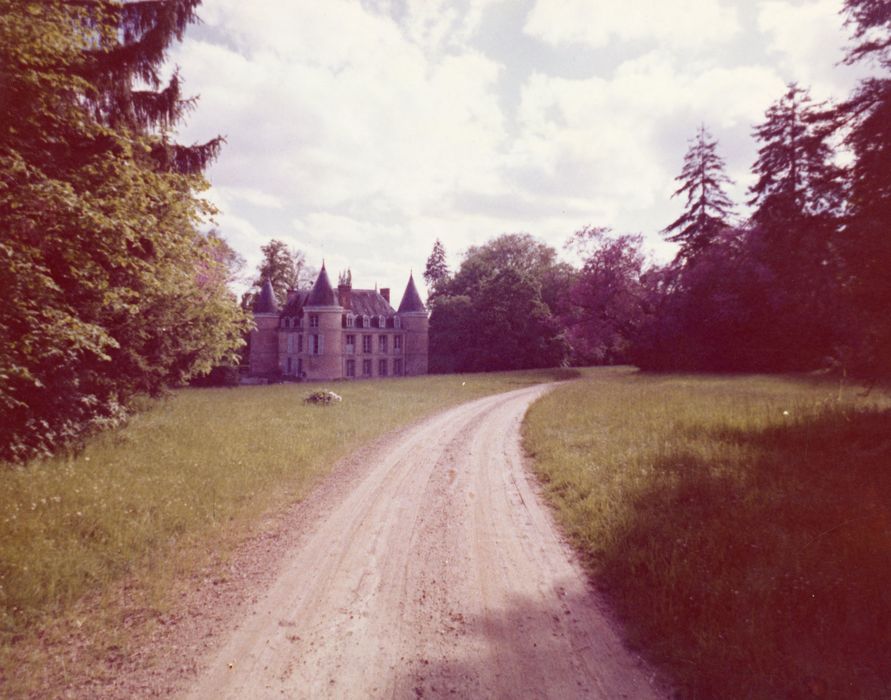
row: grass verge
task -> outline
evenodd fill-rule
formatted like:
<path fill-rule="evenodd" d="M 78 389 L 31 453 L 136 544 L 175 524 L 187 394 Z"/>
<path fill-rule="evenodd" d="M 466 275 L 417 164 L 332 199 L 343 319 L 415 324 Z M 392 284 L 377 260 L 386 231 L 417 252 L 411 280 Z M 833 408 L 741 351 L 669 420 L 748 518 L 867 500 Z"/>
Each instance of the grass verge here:
<path fill-rule="evenodd" d="M 859 390 L 802 378 L 650 376 L 623 369 L 603 369 L 543 397 L 529 410 L 523 438 L 563 526 L 585 554 L 596 580 L 616 607 L 631 641 L 667 672 L 682 698 L 891 698 L 891 397 L 879 392 L 865 398 Z"/>
<path fill-rule="evenodd" d="M 16 467 L 7 465 L 0 468 L 0 690 L 28 692 L 30 682 L 27 659 L 41 660 L 38 648 L 48 628 L 75 615 L 88 615 L 93 637 L 103 637 L 105 648 L 124 655 L 132 625 L 121 625 L 120 585 L 125 578 L 127 589 L 137 589 L 143 604 L 162 610 L 169 602 L 174 580 L 182 580 L 202 565 L 208 553 L 223 557 L 263 514 L 301 499 L 338 460 L 374 438 L 449 406 L 486 395 L 543 382 L 570 378 L 578 373 L 564 370 L 535 371 L 422 377 L 369 382 L 333 383 L 329 386 L 343 396 L 343 402 L 325 407 L 303 405 L 302 398 L 322 385 L 292 384 L 231 389 L 189 389 L 178 391 L 136 417 L 125 428 L 98 436 L 79 454 Z M 93 600 L 84 612 L 83 597 Z"/>

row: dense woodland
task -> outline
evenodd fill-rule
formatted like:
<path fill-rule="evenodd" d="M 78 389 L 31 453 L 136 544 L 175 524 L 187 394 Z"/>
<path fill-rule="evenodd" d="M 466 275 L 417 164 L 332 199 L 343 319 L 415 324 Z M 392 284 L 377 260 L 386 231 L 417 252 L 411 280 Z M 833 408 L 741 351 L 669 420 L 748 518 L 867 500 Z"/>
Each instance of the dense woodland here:
<path fill-rule="evenodd" d="M 124 420 L 139 395 L 153 395 L 224 364 L 236 365 L 249 326 L 250 293 L 239 303 L 228 288 L 240 259 L 217 233 L 203 230 L 212 208 L 200 195 L 207 185 L 201 173 L 222 147 L 222 138 L 187 147 L 175 143 L 170 134 L 194 101 L 181 94 L 179 75 L 162 79 L 166 51 L 195 19 L 200 0 L 153 0 L 131 3 L 109 0 L 0 0 L 0 306 L 0 459 L 20 461 L 77 443 L 92 431 Z M 650 370 L 783 371 L 830 369 L 875 380 L 891 375 L 891 5 L 885 0 L 846 0 L 844 16 L 853 40 L 846 61 L 867 66 L 871 73 L 842 104 L 814 104 L 805 88 L 792 82 L 753 129 L 759 148 L 745 221 L 726 193 L 728 182 L 718 144 L 703 124 L 694 135 L 677 180 L 685 211 L 662 232 L 680 248 L 670 265 L 652 265 L 644 254 L 642 236 L 586 226 L 566 243 L 584 260 L 578 270 L 559 260 L 557 251 L 527 234 L 508 234 L 469 249 L 453 272 L 438 240 L 425 269 L 431 312 L 431 370 L 478 371 L 576 364 L 629 362 Z M 256 280 L 275 277 L 277 294 L 312 277 L 300 254 L 273 240 Z"/>
<path fill-rule="evenodd" d="M 684 158 L 675 195 L 684 201 L 684 213 L 661 232 L 680 247 L 670 265 L 648 264 L 641 235 L 619 234 L 602 227 L 585 227 L 566 242 L 584 260 L 578 270 L 557 262 L 557 251 L 525 234 L 505 235 L 467 251 L 456 272 L 450 273 L 442 243 L 436 241 L 425 271 L 431 309 L 431 370 L 468 371 L 546 366 L 556 363 L 631 363 L 648 370 L 777 372 L 831 370 L 875 381 L 891 375 L 891 49 L 891 5 L 883 0 L 846 0 L 844 13 L 853 41 L 845 61 L 867 65 L 874 75 L 863 81 L 846 101 L 839 104 L 814 104 L 806 88 L 791 82 L 752 131 L 759 149 L 747 203 L 752 213 L 744 220 L 726 193 L 728 180 L 717 141 L 700 125 Z"/>

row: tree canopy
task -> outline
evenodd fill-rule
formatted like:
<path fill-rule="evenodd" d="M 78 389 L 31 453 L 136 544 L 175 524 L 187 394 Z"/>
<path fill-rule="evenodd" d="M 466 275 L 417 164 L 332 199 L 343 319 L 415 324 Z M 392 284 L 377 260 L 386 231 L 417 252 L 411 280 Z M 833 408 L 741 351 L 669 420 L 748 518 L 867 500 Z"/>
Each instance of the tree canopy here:
<path fill-rule="evenodd" d="M 127 3 L 98 0 L 23 2 L 0 0 L 0 101 L 3 105 L 0 128 L 0 292 L 11 302 L 0 309 L 0 458 L 21 459 L 48 453 L 77 440 L 94 428 L 121 420 L 136 393 L 156 393 L 237 354 L 247 322 L 226 286 L 231 259 L 219 237 L 202 234 L 199 227 L 214 209 L 198 195 L 206 186 L 200 172 L 219 150 L 221 138 L 185 148 L 171 140 L 171 129 L 194 103 L 181 95 L 181 78 L 175 73 L 164 83 L 161 73 L 167 49 L 196 17 L 197 0 Z"/>

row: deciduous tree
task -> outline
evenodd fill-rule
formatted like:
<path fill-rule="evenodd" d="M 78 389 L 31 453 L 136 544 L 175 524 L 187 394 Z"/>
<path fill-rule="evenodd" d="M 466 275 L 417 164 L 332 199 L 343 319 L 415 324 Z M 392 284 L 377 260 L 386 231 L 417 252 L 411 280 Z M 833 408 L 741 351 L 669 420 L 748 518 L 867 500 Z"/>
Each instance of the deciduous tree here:
<path fill-rule="evenodd" d="M 247 322 L 226 286 L 227 266 L 217 241 L 200 233 L 199 222 L 214 210 L 198 196 L 206 186 L 200 172 L 219 150 L 221 138 L 186 148 L 172 141 L 172 128 L 194 103 L 182 96 L 179 75 L 162 80 L 166 51 L 194 19 L 198 0 L 162 0 L 133 3 L 98 0 L 24 2 L 0 0 L 0 231 L 0 292 L 7 301 L 0 308 L 0 459 L 22 459 L 48 453 L 126 415 L 132 397 L 139 392 L 156 393 L 236 354 Z"/>

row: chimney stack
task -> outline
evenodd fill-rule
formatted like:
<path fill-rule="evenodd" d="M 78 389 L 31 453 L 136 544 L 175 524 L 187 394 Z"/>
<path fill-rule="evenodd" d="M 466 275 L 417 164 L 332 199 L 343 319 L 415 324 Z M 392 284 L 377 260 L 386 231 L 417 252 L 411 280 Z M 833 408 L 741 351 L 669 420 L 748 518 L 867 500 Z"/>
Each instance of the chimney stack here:
<path fill-rule="evenodd" d="M 388 288 L 381 288 L 380 291 L 381 296 L 382 296 L 389 305 L 390 302 L 390 289 Z"/>
<path fill-rule="evenodd" d="M 351 310 L 351 285 L 347 284 L 338 284 L 338 298 L 340 306 L 347 310 Z"/>

